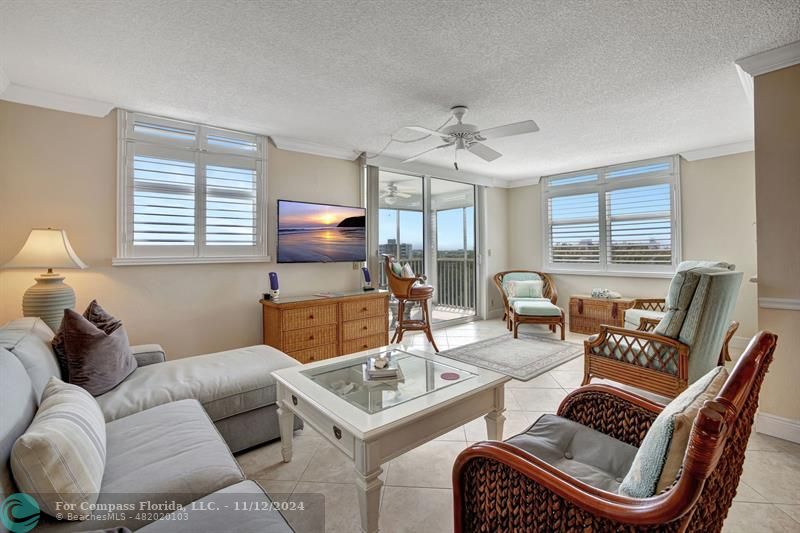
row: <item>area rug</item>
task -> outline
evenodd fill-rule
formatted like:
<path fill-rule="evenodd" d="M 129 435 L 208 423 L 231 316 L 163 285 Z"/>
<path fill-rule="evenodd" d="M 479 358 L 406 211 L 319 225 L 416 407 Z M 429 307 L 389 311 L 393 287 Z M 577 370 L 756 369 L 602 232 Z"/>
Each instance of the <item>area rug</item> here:
<path fill-rule="evenodd" d="M 519 333 L 519 338 L 515 340 L 510 333 L 440 352 L 439 355 L 505 374 L 521 381 L 527 381 L 583 354 L 583 345 L 534 335 Z"/>

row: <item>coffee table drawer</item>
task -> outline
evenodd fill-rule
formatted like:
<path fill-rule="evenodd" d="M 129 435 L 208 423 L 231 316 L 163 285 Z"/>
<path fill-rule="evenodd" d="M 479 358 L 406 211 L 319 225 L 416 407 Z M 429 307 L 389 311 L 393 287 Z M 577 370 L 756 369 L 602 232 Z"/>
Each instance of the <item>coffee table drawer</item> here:
<path fill-rule="evenodd" d="M 329 304 L 286 310 L 282 312 L 282 321 L 284 330 L 292 330 L 336 323 L 336 304 Z"/>
<path fill-rule="evenodd" d="M 336 344 L 329 344 L 305 349 L 286 352 L 292 357 L 301 363 L 309 363 L 338 356 L 337 355 Z"/>
<path fill-rule="evenodd" d="M 385 317 L 382 316 L 344 322 L 342 326 L 342 340 L 346 341 L 363 337 L 374 335 L 385 332 L 387 328 L 387 322 Z"/>
<path fill-rule="evenodd" d="M 335 324 L 322 326 L 313 328 L 307 328 L 296 330 L 290 330 L 283 333 L 283 348 L 285 352 L 290 352 L 327 344 L 336 344 L 336 328 Z"/>
<path fill-rule="evenodd" d="M 352 459 L 354 458 L 355 440 L 354 436 L 342 428 L 334 422 L 314 408 L 306 403 L 304 399 L 295 394 L 289 392 L 287 400 L 291 403 L 293 411 L 345 454 Z"/>

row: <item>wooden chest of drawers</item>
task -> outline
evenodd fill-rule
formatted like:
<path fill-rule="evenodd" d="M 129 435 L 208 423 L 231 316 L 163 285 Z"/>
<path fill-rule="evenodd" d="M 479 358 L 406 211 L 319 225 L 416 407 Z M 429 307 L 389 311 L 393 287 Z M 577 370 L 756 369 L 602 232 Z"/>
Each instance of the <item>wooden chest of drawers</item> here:
<path fill-rule="evenodd" d="M 611 299 L 601 298 L 594 298 L 584 295 L 575 295 L 570 297 L 569 316 L 569 328 L 571 332 L 586 334 L 594 334 L 600 332 L 600 325 L 605 325 L 622 327 L 624 323 L 624 311 L 633 306 L 633 300 L 624 298 Z"/>
<path fill-rule="evenodd" d="M 388 309 L 389 293 L 384 291 L 358 292 L 324 298 L 312 296 L 284 298 L 279 300 L 261 300 L 263 312 L 263 333 L 264 343 L 285 352 L 302 363 L 306 363 L 377 347 L 388 344 Z"/>

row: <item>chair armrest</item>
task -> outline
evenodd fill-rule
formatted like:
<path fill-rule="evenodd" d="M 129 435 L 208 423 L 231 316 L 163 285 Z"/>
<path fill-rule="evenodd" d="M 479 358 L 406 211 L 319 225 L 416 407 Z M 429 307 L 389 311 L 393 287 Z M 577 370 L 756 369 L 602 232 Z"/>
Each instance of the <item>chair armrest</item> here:
<path fill-rule="evenodd" d="M 656 311 L 665 311 L 665 299 L 661 298 L 638 298 L 633 300 L 633 304 L 631 308 L 636 309 Z"/>
<path fill-rule="evenodd" d="M 505 442 L 483 441 L 470 446 L 458 455 L 453 469 L 454 531 L 547 531 L 584 530 L 590 523 L 592 531 L 632 531 L 658 525 L 660 531 L 678 531 L 680 524 L 676 522 L 689 512 L 695 499 L 681 498 L 671 490 L 649 499 L 636 499 L 601 490 L 583 483 L 523 450 Z M 691 498 L 698 494 L 703 484 L 693 484 Z"/>
<path fill-rule="evenodd" d="M 689 346 L 673 338 L 647 332 L 605 325 L 601 325 L 601 329 L 599 333 L 590 337 L 584 342 L 585 356 L 604 357 L 659 372 L 664 372 L 677 375 L 685 384 L 688 374 L 688 366 Z"/>
<path fill-rule="evenodd" d="M 638 331 L 649 332 L 653 331 L 660 321 L 659 319 L 647 317 L 640 317 L 640 323 L 639 321 Z"/>
<path fill-rule="evenodd" d="M 584 386 L 567 395 L 558 408 L 557 414 L 634 446 L 639 447 L 651 425 L 664 406 L 630 392 L 607 385 L 598 384 Z"/>
<path fill-rule="evenodd" d="M 136 359 L 139 367 L 157 363 L 165 362 L 166 358 L 163 348 L 157 344 L 145 344 L 143 345 L 131 346 L 133 354 Z"/>

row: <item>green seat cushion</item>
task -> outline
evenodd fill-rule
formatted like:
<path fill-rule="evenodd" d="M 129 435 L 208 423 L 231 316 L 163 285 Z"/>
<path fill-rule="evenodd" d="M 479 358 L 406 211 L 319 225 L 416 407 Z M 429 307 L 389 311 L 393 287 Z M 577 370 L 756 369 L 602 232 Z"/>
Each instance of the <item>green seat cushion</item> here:
<path fill-rule="evenodd" d="M 508 300 L 509 306 L 513 307 L 514 303 L 519 302 L 550 302 L 550 299 L 546 298 L 529 298 L 513 297 L 509 297 Z"/>
<path fill-rule="evenodd" d="M 561 309 L 548 300 L 542 299 L 524 299 L 513 302 L 514 313 L 525 316 L 561 316 Z"/>

